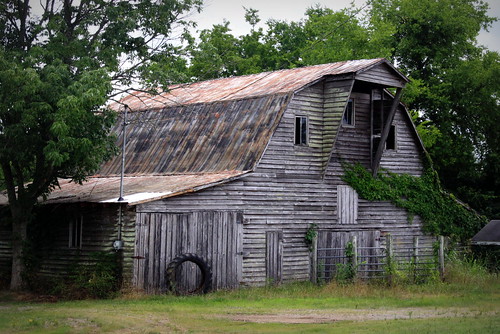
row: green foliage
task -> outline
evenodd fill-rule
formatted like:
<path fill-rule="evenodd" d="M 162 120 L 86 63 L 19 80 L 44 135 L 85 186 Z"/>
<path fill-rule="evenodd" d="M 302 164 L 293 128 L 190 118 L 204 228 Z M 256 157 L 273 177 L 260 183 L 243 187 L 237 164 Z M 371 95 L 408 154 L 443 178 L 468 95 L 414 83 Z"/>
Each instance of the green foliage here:
<path fill-rule="evenodd" d="M 445 281 L 452 284 L 457 284 L 473 286 L 477 288 L 478 287 L 484 286 L 489 284 L 496 279 L 498 279 L 498 272 L 494 273 L 488 271 L 488 263 L 483 260 L 486 260 L 477 254 L 479 253 L 463 253 L 451 252 L 447 257 L 447 262 L 445 272 Z"/>
<path fill-rule="evenodd" d="M 342 284 L 349 284 L 353 283 L 357 273 L 358 265 L 354 264 L 353 261 L 354 251 L 355 253 L 354 245 L 352 242 L 348 242 L 345 247 L 345 256 L 347 259 L 347 263 L 338 263 L 336 266 L 335 275 L 335 279 L 337 283 Z"/>
<path fill-rule="evenodd" d="M 306 232 L 305 237 L 305 242 L 309 249 L 309 251 L 313 251 L 313 244 L 314 240 L 317 236 L 317 224 L 314 223 L 310 225 Z"/>
<path fill-rule="evenodd" d="M 118 258 L 118 253 L 102 252 L 91 253 L 91 258 L 89 262 L 78 265 L 74 270 L 69 281 L 66 285 L 65 296 L 73 298 L 109 298 L 114 296 L 120 287 L 120 268 Z"/>
<path fill-rule="evenodd" d="M 444 235 L 465 240 L 473 236 L 486 222 L 485 217 L 480 216 L 460 202 L 451 194 L 446 193 L 441 189 L 434 171 L 427 169 L 421 177 L 417 177 L 405 174 L 397 174 L 382 171 L 374 178 L 370 172 L 360 164 L 344 165 L 345 172 L 343 179 L 358 192 L 360 197 L 370 201 L 390 201 L 397 206 L 406 209 L 411 220 L 414 215 L 419 215 L 424 223 L 424 230 L 428 233 L 435 235 Z"/>
<path fill-rule="evenodd" d="M 116 153 L 115 139 L 108 135 L 114 120 L 114 112 L 103 106 L 113 97 L 129 89 L 130 85 L 138 82 L 148 90 L 178 80 L 156 72 L 165 69 L 167 61 L 173 63 L 171 74 L 185 71 L 185 61 L 180 60 L 179 49 L 169 38 L 175 28 L 186 28 L 193 25 L 180 17 L 192 9 L 200 9 L 201 0 L 141 1 L 117 1 L 105 0 L 71 1 L 53 0 L 40 4 L 39 12 L 35 14 L 30 1 L 4 0 L 0 6 L 0 165 L 14 224 L 12 289 L 18 289 L 22 286 L 19 274 L 22 270 L 21 250 L 33 209 L 39 198 L 47 196 L 58 184 L 58 178 L 68 178 L 80 183 L 97 171 L 101 163 Z"/>

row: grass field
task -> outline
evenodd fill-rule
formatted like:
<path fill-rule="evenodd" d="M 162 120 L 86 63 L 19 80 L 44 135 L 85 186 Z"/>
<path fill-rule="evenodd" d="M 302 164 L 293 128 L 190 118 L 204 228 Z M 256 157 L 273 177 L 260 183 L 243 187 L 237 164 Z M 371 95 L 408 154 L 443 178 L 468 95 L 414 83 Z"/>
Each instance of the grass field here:
<path fill-rule="evenodd" d="M 0 292 L 0 333 L 229 333 L 415 333 L 500 333 L 500 280 L 497 276 L 462 273 L 444 283 L 438 282 L 422 285 L 400 285 L 393 287 L 362 284 L 340 285 L 332 284 L 320 286 L 304 283 L 262 288 L 249 288 L 232 291 L 220 291 L 203 296 L 178 297 L 174 296 L 145 296 L 135 293 L 128 293 L 111 300 L 100 300 L 45 302 L 36 302 L 34 296 L 30 296 Z"/>

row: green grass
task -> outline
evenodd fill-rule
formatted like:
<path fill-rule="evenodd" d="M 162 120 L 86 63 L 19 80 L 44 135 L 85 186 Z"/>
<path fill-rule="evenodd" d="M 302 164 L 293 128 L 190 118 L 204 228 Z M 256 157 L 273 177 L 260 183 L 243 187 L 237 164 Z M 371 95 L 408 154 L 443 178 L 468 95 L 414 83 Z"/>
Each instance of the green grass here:
<path fill-rule="evenodd" d="M 318 286 L 307 283 L 299 283 L 275 287 L 245 288 L 234 291 L 221 291 L 202 296 L 179 297 L 173 296 L 146 296 L 138 294 L 127 294 L 112 300 L 94 300 L 41 303 L 19 301 L 19 296 L 6 292 L 0 292 L 0 333 L 216 333 L 436 333 L 500 333 L 500 278 L 483 272 L 465 275 L 463 268 L 450 268 L 447 283 L 435 282 L 429 284 L 391 287 L 364 284 L 342 285 L 331 284 Z M 315 323 L 295 323 L 299 319 Z"/>

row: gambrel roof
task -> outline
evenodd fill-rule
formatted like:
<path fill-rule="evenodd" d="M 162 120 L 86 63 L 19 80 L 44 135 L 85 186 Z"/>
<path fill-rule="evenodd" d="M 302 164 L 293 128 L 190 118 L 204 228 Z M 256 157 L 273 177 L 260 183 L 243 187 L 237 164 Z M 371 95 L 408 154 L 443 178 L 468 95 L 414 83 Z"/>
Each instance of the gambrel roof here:
<path fill-rule="evenodd" d="M 167 197 L 235 179 L 255 169 L 294 94 L 328 77 L 366 82 L 379 87 L 402 87 L 409 81 L 384 58 L 365 60 L 355 60 L 206 81 L 169 87 L 169 91 L 154 95 L 149 95 L 143 92 L 134 92 L 111 106 L 119 112 L 119 119 L 112 131 L 118 136 L 118 146 L 122 146 L 125 109 L 127 113 L 124 190 L 126 203 L 133 204 Z M 49 196 L 48 202 L 116 202 L 119 194 L 118 176 L 121 170 L 121 155 L 104 164 L 98 174 L 90 178 L 89 182 L 82 187 L 61 179 L 61 187 Z"/>
<path fill-rule="evenodd" d="M 396 70 L 390 62 L 383 58 L 345 61 L 284 70 L 211 80 L 187 84 L 173 85 L 168 92 L 152 96 L 143 92 L 138 92 L 131 94 L 120 101 L 122 105 L 126 105 L 132 110 L 148 110 L 194 104 L 203 104 L 226 101 L 247 99 L 271 95 L 280 95 L 294 93 L 316 82 L 326 76 L 337 76 L 350 77 L 363 81 L 375 83 L 387 87 L 404 87 L 409 80 L 400 72 Z M 114 107 L 119 108 L 120 104 Z"/>

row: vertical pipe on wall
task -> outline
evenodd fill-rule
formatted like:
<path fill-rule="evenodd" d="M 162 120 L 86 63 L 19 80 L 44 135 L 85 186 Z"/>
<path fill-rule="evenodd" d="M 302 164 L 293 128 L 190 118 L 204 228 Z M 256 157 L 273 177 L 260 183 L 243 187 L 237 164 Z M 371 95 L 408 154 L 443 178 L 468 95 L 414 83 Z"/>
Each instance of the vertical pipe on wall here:
<path fill-rule="evenodd" d="M 124 108 L 123 128 L 122 133 L 123 131 L 122 155 L 121 171 L 120 178 L 120 192 L 119 196 L 118 201 L 123 201 L 123 183 L 125 167 L 125 159 L 126 153 L 125 155 L 126 141 L 126 135 L 127 117 L 127 113 L 128 107 L 126 104 Z"/>

